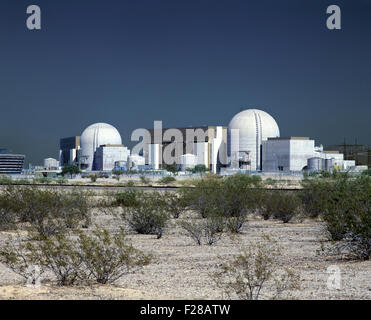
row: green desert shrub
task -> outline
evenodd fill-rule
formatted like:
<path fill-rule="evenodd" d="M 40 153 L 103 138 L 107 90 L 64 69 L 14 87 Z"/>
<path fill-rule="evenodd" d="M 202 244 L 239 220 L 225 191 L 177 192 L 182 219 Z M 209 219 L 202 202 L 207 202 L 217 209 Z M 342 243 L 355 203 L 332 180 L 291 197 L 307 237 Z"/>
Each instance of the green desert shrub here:
<path fill-rule="evenodd" d="M 273 218 L 280 220 L 285 223 L 289 222 L 294 216 L 299 214 L 301 206 L 301 201 L 299 197 L 295 193 L 287 191 L 277 190 L 267 190 L 264 195 L 264 200 L 261 206 L 261 214 L 265 220 L 266 220 L 272 217 Z"/>
<path fill-rule="evenodd" d="M 299 197 L 301 198 L 305 214 L 311 218 L 315 218 L 321 215 L 324 211 L 326 207 L 326 203 L 329 201 L 330 193 L 333 184 L 329 181 L 316 178 L 318 179 L 305 179 L 301 182 L 303 189 L 299 193 Z"/>
<path fill-rule="evenodd" d="M 35 235 L 32 241 L 28 239 L 15 242 L 13 237 L 9 239 L 6 246 L 0 249 L 0 262 L 4 263 L 9 268 L 29 281 L 30 277 L 34 277 L 36 275 L 32 272 L 36 266 L 39 272 L 39 276 L 46 271 L 54 275 L 58 285 L 65 286 L 89 282 L 93 280 L 100 284 L 112 283 L 119 279 L 129 272 L 150 263 L 152 257 L 134 248 L 126 238 L 122 230 L 119 234 L 111 234 L 105 229 L 96 228 L 90 236 L 80 231 L 75 236 L 70 236 L 66 233 L 57 234 L 46 238 Z M 37 279 L 32 279 L 33 284 Z"/>
<path fill-rule="evenodd" d="M 158 240 L 161 237 L 169 219 L 169 216 L 165 208 L 164 200 L 158 192 L 152 192 L 150 193 L 143 193 L 139 202 L 140 205 L 129 208 L 127 212 L 124 213 L 124 216 L 128 223 L 131 228 L 135 231 L 140 234 L 153 234 L 157 235 Z"/>
<path fill-rule="evenodd" d="M 243 300 L 257 300 L 262 298 L 271 299 L 275 299 L 290 298 L 293 291 L 300 289 L 300 277 L 296 272 L 288 268 L 279 268 L 282 249 L 275 241 L 264 235 L 261 241 L 252 243 L 247 246 L 233 260 L 225 262 L 224 259 L 221 263 L 220 271 L 210 274 L 211 278 L 216 284 L 218 288 L 230 298 L 234 299 L 237 298 Z"/>
<path fill-rule="evenodd" d="M 90 205 L 88 193 L 76 190 L 60 192 L 54 189 L 41 189 L 34 186 L 28 187 L 21 187 L 7 186 L 1 197 L 1 204 L 2 210 L 7 212 L 7 215 L 12 215 L 13 219 L 18 223 L 26 223 L 30 224 L 33 230 L 37 231 L 40 235 L 45 236 L 60 232 L 63 228 L 74 228 L 82 224 L 87 227 L 90 223 Z"/>
<path fill-rule="evenodd" d="M 150 263 L 152 257 L 136 249 L 129 243 L 122 229 L 118 234 L 111 235 L 106 229 L 96 229 L 91 236 L 81 233 L 79 235 L 80 256 L 85 270 L 85 278 L 93 278 L 97 282 L 103 284 L 112 283 L 119 279 L 129 272 Z"/>
<path fill-rule="evenodd" d="M 170 176 L 167 176 L 163 177 L 157 181 L 161 184 L 169 184 L 174 182 L 177 180 L 174 177 Z"/>
<path fill-rule="evenodd" d="M 90 181 L 94 183 L 95 182 L 96 182 L 99 177 L 99 175 L 97 174 L 91 174 L 88 176 L 90 179 Z"/>
<path fill-rule="evenodd" d="M 120 192 L 116 193 L 114 196 L 114 200 L 113 205 L 116 206 L 120 206 L 125 208 L 134 207 L 138 206 L 140 202 L 140 198 L 143 196 L 143 192 L 134 190 L 135 189 L 127 189 L 127 190 Z"/>
<path fill-rule="evenodd" d="M 149 184 L 150 183 L 150 179 L 147 177 L 143 175 L 141 175 L 140 178 L 141 183 L 145 184 Z"/>
<path fill-rule="evenodd" d="M 165 192 L 162 196 L 165 208 L 165 209 L 172 217 L 176 219 L 179 218 L 182 213 L 186 210 L 187 206 L 186 201 L 182 195 L 183 194 L 181 194 L 177 192 Z"/>
<path fill-rule="evenodd" d="M 348 249 L 349 254 L 361 259 L 369 259 L 371 256 L 371 214 L 370 210 L 371 206 L 371 178 L 366 176 L 354 179 L 342 178 L 334 184 L 330 194 L 330 198 L 326 205 L 323 216 L 324 221 L 331 240 L 337 241 L 342 240 L 346 242 L 346 246 L 343 247 Z"/>
<path fill-rule="evenodd" d="M 213 216 L 209 216 L 204 219 L 190 219 L 181 221 L 177 224 L 182 228 L 186 235 L 193 239 L 197 245 L 201 245 L 204 243 L 211 245 L 215 243 L 221 239 L 221 234 L 223 231 L 224 224 L 221 217 Z"/>

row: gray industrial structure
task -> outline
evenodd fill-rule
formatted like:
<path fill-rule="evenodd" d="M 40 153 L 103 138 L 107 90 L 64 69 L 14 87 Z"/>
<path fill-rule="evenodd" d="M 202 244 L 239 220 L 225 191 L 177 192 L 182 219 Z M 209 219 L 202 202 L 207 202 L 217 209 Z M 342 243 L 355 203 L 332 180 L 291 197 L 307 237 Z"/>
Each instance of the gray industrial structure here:
<path fill-rule="evenodd" d="M 22 171 L 24 166 L 25 156 L 26 155 L 14 154 L 10 154 L 8 150 L 6 149 L 0 149 L 0 174 L 20 174 Z"/>
<path fill-rule="evenodd" d="M 80 148 L 80 136 L 74 136 L 72 137 L 64 138 L 60 139 L 60 144 L 59 161 L 59 165 L 62 166 L 69 164 L 76 164 L 78 161 L 78 152 Z"/>
<path fill-rule="evenodd" d="M 91 125 L 84 130 L 81 136 L 61 139 L 60 144 L 60 165 L 71 163 L 78 164 L 81 169 L 88 171 L 110 171 L 114 169 L 127 170 L 160 170 L 171 164 L 175 163 L 182 172 L 202 164 L 213 173 L 226 172 L 254 171 L 277 172 L 301 172 L 305 170 L 313 171 L 328 170 L 347 170 L 355 166 L 354 161 L 344 160 L 344 155 L 336 151 L 325 151 L 322 146 L 315 146 L 315 141 L 307 137 L 280 137 L 280 130 L 274 118 L 264 111 L 256 109 L 248 109 L 236 114 L 230 122 L 228 127 L 220 126 L 207 126 L 167 129 L 155 125 L 154 129 L 144 130 L 138 135 L 144 139 L 139 143 L 141 149 L 134 148 L 132 152 L 122 144 L 121 136 L 117 129 L 107 123 L 98 123 Z"/>
<path fill-rule="evenodd" d="M 96 149 L 94 163 L 93 168 L 98 171 L 109 171 L 113 170 L 115 166 L 115 162 L 118 160 L 122 160 L 127 159 L 130 155 L 130 150 L 122 145 L 113 145 L 107 144 L 109 145 L 102 145 Z"/>
<path fill-rule="evenodd" d="M 179 128 L 169 129 L 153 129 L 149 130 L 150 136 L 144 136 L 143 144 L 144 142 L 143 152 L 147 165 L 156 170 L 162 168 L 166 165 L 177 164 L 182 168 L 189 168 L 190 164 L 185 165 L 183 161 L 189 161 L 192 154 L 194 157 L 194 165 L 203 165 L 212 172 L 216 173 L 220 171 L 220 168 L 227 165 L 227 127 L 219 126 L 202 126 L 198 127 Z"/>
<path fill-rule="evenodd" d="M 44 169 L 49 170 L 58 170 L 59 166 L 59 161 L 53 158 L 46 158 L 48 159 L 44 159 L 43 164 Z"/>

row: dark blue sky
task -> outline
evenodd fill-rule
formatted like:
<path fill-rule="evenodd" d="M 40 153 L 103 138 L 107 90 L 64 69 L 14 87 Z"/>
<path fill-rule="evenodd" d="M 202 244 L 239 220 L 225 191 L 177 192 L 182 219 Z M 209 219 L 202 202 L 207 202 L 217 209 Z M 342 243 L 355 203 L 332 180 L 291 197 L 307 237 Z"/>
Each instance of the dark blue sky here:
<path fill-rule="evenodd" d="M 129 145 L 131 132 L 137 128 L 153 126 L 153 120 L 163 120 L 165 127 L 176 127 L 204 125 L 226 125 L 241 106 L 265 110 L 277 120 L 282 136 L 309 136 L 324 144 L 341 143 L 346 136 L 351 143 L 357 137 L 359 143 L 371 144 L 371 0 L 334 1 L 305 0 L 240 0 L 53 0 L 0 0 L 0 147 L 7 147 L 14 152 L 26 154 L 28 160 L 37 165 L 44 157 L 58 157 L 59 138 L 81 134 L 84 128 L 95 122 L 106 122 L 115 126 L 121 133 L 124 144 Z M 26 27 L 26 7 L 32 4 L 40 5 L 42 12 L 42 31 L 29 31 Z M 331 31 L 326 28 L 326 7 L 336 3 L 342 10 L 342 30 Z"/>

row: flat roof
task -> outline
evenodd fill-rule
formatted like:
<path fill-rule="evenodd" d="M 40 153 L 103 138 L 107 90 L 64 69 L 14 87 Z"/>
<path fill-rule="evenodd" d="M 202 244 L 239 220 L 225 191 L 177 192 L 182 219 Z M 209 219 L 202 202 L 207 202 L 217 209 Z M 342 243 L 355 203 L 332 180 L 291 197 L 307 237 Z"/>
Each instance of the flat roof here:
<path fill-rule="evenodd" d="M 309 140 L 309 137 L 274 137 L 276 138 L 271 137 L 273 138 L 268 138 L 268 140 Z"/>

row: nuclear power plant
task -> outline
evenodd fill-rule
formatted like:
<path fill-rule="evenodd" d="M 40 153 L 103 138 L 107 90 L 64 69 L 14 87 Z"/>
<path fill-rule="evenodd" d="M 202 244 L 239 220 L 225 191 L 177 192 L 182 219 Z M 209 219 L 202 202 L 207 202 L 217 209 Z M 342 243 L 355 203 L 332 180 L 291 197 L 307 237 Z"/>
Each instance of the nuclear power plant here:
<path fill-rule="evenodd" d="M 238 172 L 274 172 L 295 173 L 307 171 L 335 170 L 343 170 L 356 169 L 355 160 L 344 160 L 344 155 L 338 151 L 324 150 L 322 145 L 316 146 L 315 141 L 307 137 L 281 137 L 279 126 L 274 118 L 266 112 L 258 109 L 248 109 L 240 112 L 233 117 L 227 126 L 208 126 L 164 129 L 160 126 L 143 131 L 143 139 L 139 150 L 134 147 L 132 151 L 123 145 L 121 136 L 117 129 L 110 124 L 102 123 L 96 123 L 89 126 L 78 136 L 60 139 L 60 145 L 59 162 L 61 166 L 68 164 L 75 164 L 83 171 L 98 171 L 103 172 L 115 170 L 135 170 L 139 171 L 152 170 L 164 170 L 169 165 L 176 165 L 179 171 L 188 171 L 197 166 L 204 166 L 206 170 L 219 174 L 232 174 Z"/>

